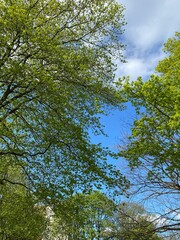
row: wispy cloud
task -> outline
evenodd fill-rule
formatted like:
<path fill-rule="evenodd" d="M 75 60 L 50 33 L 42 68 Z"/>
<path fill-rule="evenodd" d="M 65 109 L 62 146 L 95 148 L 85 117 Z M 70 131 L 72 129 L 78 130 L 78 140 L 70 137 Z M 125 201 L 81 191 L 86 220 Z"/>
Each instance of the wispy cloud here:
<path fill-rule="evenodd" d="M 136 79 L 138 76 L 142 76 L 146 78 L 155 71 L 154 69 L 160 59 L 164 57 L 162 50 L 163 45 L 169 37 L 173 37 L 175 32 L 180 30 L 180 16 L 179 12 L 180 6 L 180 0 L 150 0 L 152 1 L 144 0 L 117 0 L 125 6 L 125 16 L 127 24 L 124 36 L 124 41 L 127 45 L 126 56 L 128 62 L 125 64 L 119 64 L 117 75 L 121 76 L 124 75 L 129 75 L 132 79 Z"/>

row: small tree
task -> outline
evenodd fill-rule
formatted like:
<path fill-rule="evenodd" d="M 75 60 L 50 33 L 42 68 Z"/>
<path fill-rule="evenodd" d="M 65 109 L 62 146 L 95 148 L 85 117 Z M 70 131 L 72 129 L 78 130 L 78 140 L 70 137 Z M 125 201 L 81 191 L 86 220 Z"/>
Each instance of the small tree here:
<path fill-rule="evenodd" d="M 144 209 L 143 207 L 134 203 L 126 203 L 124 202 L 117 206 L 113 220 L 113 227 L 109 229 L 110 230 L 106 232 L 106 236 L 107 235 L 105 239 L 122 240 L 160 240 L 164 238 L 159 237 L 155 232 L 155 226 L 153 222 L 153 216 L 148 214 Z"/>
<path fill-rule="evenodd" d="M 79 239 L 80 240 L 98 240 L 103 239 L 106 228 L 111 226 L 111 217 L 113 216 L 115 205 L 113 201 L 109 199 L 103 194 L 96 191 L 89 194 L 77 194 L 63 202 L 60 202 L 61 208 L 59 206 L 57 213 L 55 210 L 55 214 L 53 217 L 53 223 L 51 227 L 51 231 L 54 237 L 60 236 L 68 239 L 69 240 Z M 61 209 L 62 211 L 58 211 Z"/>

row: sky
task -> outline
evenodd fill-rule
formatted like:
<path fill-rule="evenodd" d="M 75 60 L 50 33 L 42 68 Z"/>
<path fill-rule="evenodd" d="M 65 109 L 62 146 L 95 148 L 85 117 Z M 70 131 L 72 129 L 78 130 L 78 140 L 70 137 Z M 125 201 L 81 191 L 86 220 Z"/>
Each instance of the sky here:
<path fill-rule="evenodd" d="M 118 0 L 119 3 L 123 4 L 126 9 L 124 13 L 127 24 L 125 27 L 125 32 L 122 37 L 123 44 L 126 44 L 126 49 L 124 53 L 127 61 L 126 63 L 117 62 L 118 68 L 116 75 L 117 77 L 130 76 L 130 80 L 136 80 L 138 76 L 142 76 L 145 82 L 149 76 L 155 72 L 155 68 L 159 61 L 165 57 L 165 54 L 162 49 L 164 44 L 168 38 L 172 38 L 177 31 L 180 31 L 180 0 Z M 101 119 L 102 124 L 104 125 L 105 131 L 108 135 L 108 139 L 102 136 L 93 140 L 96 142 L 101 142 L 103 146 L 107 146 L 112 150 L 117 150 L 117 146 L 130 134 L 130 128 L 133 121 L 136 117 L 135 113 L 129 104 L 126 111 L 111 111 L 107 116 L 103 116 Z M 125 166 L 121 159 L 116 160 L 108 159 L 109 162 L 114 164 L 122 170 Z"/>
<path fill-rule="evenodd" d="M 150 75 L 154 72 L 158 61 L 164 58 L 165 54 L 162 49 L 165 42 L 170 38 L 174 36 L 175 32 L 180 31 L 180 16 L 179 12 L 180 8 L 180 0 L 118 0 L 125 8 L 124 15 L 125 13 L 125 19 L 127 23 L 124 34 L 122 36 L 123 43 L 127 45 L 124 54 L 128 63 L 118 63 L 118 69 L 116 73 L 117 77 L 128 76 L 135 81 L 138 76 L 142 76 L 144 80 L 147 80 Z M 105 127 L 105 132 L 108 134 L 108 138 L 99 137 L 96 141 L 101 141 L 103 145 L 108 146 L 113 150 L 120 142 L 120 141 L 130 133 L 130 125 L 136 116 L 132 108 L 128 104 L 128 109 L 125 111 L 111 111 L 106 117 L 102 117 L 101 120 Z"/>
<path fill-rule="evenodd" d="M 126 49 L 124 53 L 127 61 L 126 63 L 118 63 L 118 69 L 116 75 L 117 77 L 128 76 L 134 81 L 138 76 L 142 76 L 145 82 L 149 76 L 155 72 L 155 68 L 158 62 L 166 56 L 162 49 L 165 42 L 170 38 L 174 36 L 175 32 L 180 31 L 180 16 L 179 12 L 180 8 L 180 0 L 117 0 L 126 8 L 124 12 L 127 24 L 125 27 L 125 32 L 122 36 L 122 40 L 126 45 Z M 103 146 L 109 147 L 113 151 L 118 149 L 118 145 L 125 141 L 127 137 L 131 133 L 130 128 L 136 115 L 132 107 L 128 103 L 127 109 L 124 111 L 115 110 L 110 112 L 107 116 L 101 116 L 101 122 L 104 126 L 105 133 L 107 133 L 108 137 L 98 136 L 92 140 L 96 143 L 101 142 Z M 114 160 L 109 157 L 108 162 L 116 165 L 123 172 L 125 165 L 122 159 Z"/>
<path fill-rule="evenodd" d="M 129 75 L 133 80 L 140 76 L 146 78 L 154 72 L 154 69 L 160 59 L 164 58 L 164 54 L 162 50 L 163 45 L 167 40 L 168 38 L 173 37 L 175 32 L 180 30 L 180 16 L 179 12 L 180 8 L 180 0 L 118 0 L 126 9 L 124 13 L 127 24 L 125 27 L 125 32 L 123 38 L 123 42 L 127 45 L 126 48 L 125 55 L 128 62 L 125 64 L 119 64 L 117 75 Z"/>

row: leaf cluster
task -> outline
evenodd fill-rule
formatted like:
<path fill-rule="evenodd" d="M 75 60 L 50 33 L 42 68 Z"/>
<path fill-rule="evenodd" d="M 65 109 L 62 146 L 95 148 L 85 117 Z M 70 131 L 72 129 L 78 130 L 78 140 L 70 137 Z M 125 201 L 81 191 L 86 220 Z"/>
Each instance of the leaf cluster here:
<path fill-rule="evenodd" d="M 10 165 L 19 166 L 27 177 L 27 181 L 31 188 L 39 198 L 54 201 L 80 190 L 90 190 L 93 186 L 100 187 L 103 183 L 111 187 L 115 185 L 119 187 L 124 180 L 118 171 L 106 162 L 106 158 L 110 151 L 99 145 L 90 144 L 89 128 L 96 134 L 104 133 L 97 114 L 104 113 L 107 107 L 120 106 L 121 100 L 113 84 L 115 67 L 112 62 L 115 52 L 121 55 L 122 45 L 119 41 L 119 35 L 123 32 L 122 28 L 124 24 L 123 7 L 114 1 L 96 0 L 70 0 L 66 1 L 46 0 L 20 0 L 16 1 L 2 0 L 0 4 L 0 87 L 0 154 L 3 161 Z M 113 180 L 118 176 L 118 181 Z"/>

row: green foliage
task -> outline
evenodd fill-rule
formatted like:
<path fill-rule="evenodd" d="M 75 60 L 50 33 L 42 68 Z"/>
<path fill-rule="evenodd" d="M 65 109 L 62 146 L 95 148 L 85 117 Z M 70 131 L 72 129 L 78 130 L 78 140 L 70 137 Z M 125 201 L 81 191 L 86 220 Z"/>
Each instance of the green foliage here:
<path fill-rule="evenodd" d="M 136 110 L 137 118 L 134 122 L 132 129 L 132 133 L 126 146 L 124 149 L 120 149 L 120 156 L 125 158 L 128 162 L 135 180 L 131 182 L 138 192 L 150 197 L 154 197 L 158 198 L 167 196 L 166 205 L 166 211 L 162 217 L 168 221 L 161 227 L 163 231 L 175 230 L 180 230 L 180 225 L 178 222 L 178 215 L 180 211 L 178 203 L 180 188 L 180 143 L 179 139 L 180 135 L 180 78 L 180 35 L 178 32 L 175 37 L 171 39 L 169 39 L 165 45 L 165 50 L 168 54 L 168 56 L 158 63 L 157 70 L 158 75 L 153 75 L 145 82 L 140 78 L 133 82 L 127 80 L 118 84 L 122 85 L 121 93 L 126 99 L 132 103 Z"/>
<path fill-rule="evenodd" d="M 155 232 L 155 227 L 154 222 L 155 216 L 148 214 L 144 209 L 144 208 L 134 203 L 126 203 L 124 202 L 118 205 L 113 201 L 100 192 L 95 191 L 88 195 L 82 194 L 77 194 L 63 202 L 60 203 L 61 207 L 56 212 L 56 209 L 52 209 L 51 216 L 52 216 L 51 225 L 47 230 L 47 234 L 45 240 L 47 240 L 66 237 L 70 240 L 78 239 L 81 240 L 109 240 L 107 239 L 117 240 L 121 239 L 126 240 L 161 240 L 162 238 L 158 236 Z"/>
<path fill-rule="evenodd" d="M 119 41 L 119 34 L 121 34 L 124 22 L 122 13 L 124 9 L 113 0 L 84 0 L 80 1 L 74 0 L 63 1 L 51 0 L 33 0 L 29 1 L 23 0 L 0 0 L 0 89 L 0 150 L 1 160 L 9 165 L 19 166 L 27 177 L 27 181 L 35 195 L 40 199 L 53 203 L 62 198 L 81 190 L 90 190 L 94 186 L 99 187 L 104 184 L 110 187 L 118 186 L 124 186 L 124 180 L 119 172 L 105 161 L 109 151 L 100 145 L 90 144 L 89 129 L 95 134 L 101 134 L 103 131 L 97 114 L 105 112 L 107 106 L 120 106 L 121 99 L 113 86 L 114 73 L 115 67 L 112 62 L 112 58 L 118 53 L 121 57 L 122 45 Z"/>
<path fill-rule="evenodd" d="M 6 170 L 6 178 L 8 174 L 9 182 L 5 182 L 3 181 L 0 185 L 0 190 L 1 194 L 0 199 L 0 239 L 15 240 L 13 239 L 20 240 L 33 240 L 40 239 L 45 229 L 46 225 L 45 213 L 42 207 L 37 205 L 35 200 L 32 195 L 28 190 L 23 187 L 24 181 L 21 176 L 19 169 L 15 169 L 10 166 L 7 172 Z M 11 182 L 16 182 L 16 184 L 11 184 Z"/>
<path fill-rule="evenodd" d="M 110 227 L 111 223 L 111 218 L 113 215 L 115 209 L 115 205 L 113 201 L 109 199 L 103 194 L 96 191 L 92 193 L 87 195 L 83 194 L 77 194 L 72 197 L 61 203 L 61 208 L 58 208 L 64 210 L 61 212 L 56 212 L 56 216 L 54 219 L 54 226 L 52 226 L 52 230 L 54 227 L 55 236 L 59 234 L 61 235 L 68 236 L 68 239 L 72 240 L 77 239 L 81 240 L 85 239 L 89 240 L 98 239 L 102 239 L 105 231 L 107 227 Z"/>
<path fill-rule="evenodd" d="M 180 124 L 180 91 L 179 87 L 180 83 L 179 72 L 180 60 L 179 56 L 180 52 L 180 42 L 179 33 L 177 33 L 175 38 L 169 40 L 165 45 L 165 50 L 169 52 L 168 57 L 158 63 L 157 70 L 160 74 L 158 76 L 152 75 L 148 81 L 143 82 L 141 78 L 134 82 L 127 81 L 123 84 L 123 88 L 122 92 L 129 102 L 130 101 L 135 108 L 138 115 L 138 119 L 134 121 L 134 125 L 132 129 L 132 134 L 129 139 L 129 143 L 126 148 L 120 152 L 120 155 L 127 159 L 132 169 L 142 166 L 148 171 L 148 180 L 163 189 L 171 189 L 176 192 L 180 191 L 179 179 L 180 173 L 180 157 L 179 152 L 180 144 L 179 140 L 180 130 L 179 128 Z"/>
<path fill-rule="evenodd" d="M 161 240 L 162 238 L 158 236 L 155 232 L 155 226 L 152 219 L 153 216 L 148 214 L 144 209 L 143 207 L 134 203 L 127 203 L 123 202 L 118 206 L 113 219 L 114 225 L 111 231 L 107 232 L 107 239 L 111 239 L 116 240 L 120 239 L 127 240 Z"/>

